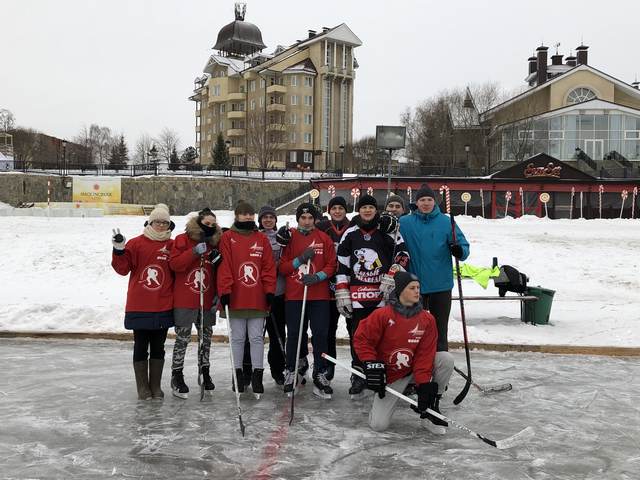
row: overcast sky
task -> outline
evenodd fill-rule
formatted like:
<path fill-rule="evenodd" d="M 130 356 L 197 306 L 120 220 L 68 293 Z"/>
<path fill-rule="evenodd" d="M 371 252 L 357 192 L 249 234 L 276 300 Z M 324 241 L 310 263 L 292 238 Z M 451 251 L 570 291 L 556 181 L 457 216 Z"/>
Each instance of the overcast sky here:
<path fill-rule="evenodd" d="M 589 46 L 589 64 L 629 83 L 640 73 L 640 55 L 637 49 L 640 1 L 540 0 L 529 2 L 474 0 L 444 1 L 334 0 L 248 0 L 246 20 L 259 26 L 269 53 L 277 44 L 288 45 L 307 36 L 307 30 L 346 23 L 364 43 L 355 52 L 360 66 L 355 83 L 354 139 L 374 133 L 376 124 L 397 124 L 401 112 L 443 89 L 497 80 L 506 90 L 521 86 L 527 70 L 527 59 L 542 42 L 549 46 L 561 42 L 560 52 L 566 55 L 582 41 Z M 233 20 L 233 1 L 204 0 L 6 0 L 1 8 L 0 108 L 7 108 L 15 114 L 18 125 L 35 128 L 53 136 L 72 138 L 85 124 L 98 123 L 126 136 L 131 149 L 140 133 L 156 134 L 165 126 L 176 130 L 181 136 L 181 148 L 195 143 L 194 103 L 187 100 L 193 89 L 193 79 L 202 72 L 220 28 Z"/>

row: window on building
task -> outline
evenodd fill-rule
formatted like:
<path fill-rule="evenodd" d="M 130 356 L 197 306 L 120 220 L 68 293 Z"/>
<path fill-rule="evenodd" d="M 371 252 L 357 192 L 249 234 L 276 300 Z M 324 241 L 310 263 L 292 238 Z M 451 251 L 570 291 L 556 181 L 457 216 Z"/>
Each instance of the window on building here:
<path fill-rule="evenodd" d="M 307 87 L 313 87 L 313 77 L 309 76 L 305 76 L 304 79 L 304 86 Z"/>
<path fill-rule="evenodd" d="M 328 43 L 325 39 L 325 65 L 333 65 L 333 43 Z"/>
<path fill-rule="evenodd" d="M 298 96 L 296 95 L 291 95 L 291 105 L 297 105 L 298 103 Z"/>
<path fill-rule="evenodd" d="M 297 136 L 295 131 L 292 131 L 290 137 L 290 142 L 292 143 L 296 143 L 297 139 Z"/>
<path fill-rule="evenodd" d="M 214 85 L 213 88 L 213 96 L 220 96 L 220 93 L 221 89 L 220 85 Z"/>
<path fill-rule="evenodd" d="M 549 133 L 549 139 L 552 140 L 560 140 L 564 139 L 564 131 L 560 130 L 550 130 Z"/>
<path fill-rule="evenodd" d="M 297 122 L 297 117 L 296 113 L 291 113 L 290 119 L 290 123 L 293 125 L 295 125 Z"/>
<path fill-rule="evenodd" d="M 305 134 L 304 132 L 304 143 L 309 144 L 313 143 L 312 142 L 312 133 L 310 133 L 306 132 Z"/>
<path fill-rule="evenodd" d="M 290 86 L 294 86 L 293 87 L 297 86 L 297 76 L 295 75 L 291 75 L 290 78 Z"/>
<path fill-rule="evenodd" d="M 290 151 L 289 154 L 289 161 L 292 163 L 296 163 L 297 161 L 297 152 L 295 151 Z"/>
<path fill-rule="evenodd" d="M 324 83 L 324 90 L 322 104 L 322 135 L 321 140 L 323 148 L 328 148 L 329 142 L 330 120 L 330 112 L 332 92 L 332 84 L 331 80 L 325 78 Z"/>
<path fill-rule="evenodd" d="M 256 104 L 255 100 L 251 100 L 250 104 L 250 108 L 251 110 L 255 110 L 256 106 Z"/>
<path fill-rule="evenodd" d="M 343 52 L 342 59 L 342 68 L 345 69 L 347 68 L 347 53 L 348 49 L 347 45 L 343 45 L 342 48 L 342 54 Z"/>
<path fill-rule="evenodd" d="M 567 103 L 578 103 L 594 99 L 596 95 L 593 91 L 588 88 L 580 87 L 573 90 L 568 94 L 567 99 Z"/>
<path fill-rule="evenodd" d="M 625 133 L 625 140 L 640 139 L 640 130 L 626 130 Z"/>
<path fill-rule="evenodd" d="M 220 107 L 220 112 L 221 114 L 226 112 L 226 104 L 221 104 Z"/>
<path fill-rule="evenodd" d="M 260 97 L 259 101 L 259 105 L 261 108 L 264 107 L 264 97 Z"/>
<path fill-rule="evenodd" d="M 224 129 L 224 121 L 220 121 L 219 126 L 219 130 L 222 132 Z"/>
<path fill-rule="evenodd" d="M 304 117 L 304 124 L 307 125 L 312 125 L 312 114 L 305 114 Z"/>
<path fill-rule="evenodd" d="M 349 114 L 348 116 L 349 106 L 349 83 L 343 83 L 341 89 L 342 100 L 341 103 L 341 118 L 340 141 L 340 145 L 347 145 L 348 136 Z"/>
<path fill-rule="evenodd" d="M 255 80 L 251 80 L 249 83 L 249 91 L 251 92 L 255 92 L 256 90 L 256 82 Z"/>
<path fill-rule="evenodd" d="M 265 88 L 266 83 L 264 79 L 261 79 L 260 82 L 260 88 Z"/>
<path fill-rule="evenodd" d="M 313 104 L 313 96 L 311 95 L 305 95 L 304 98 L 304 105 L 308 106 L 312 106 Z"/>
<path fill-rule="evenodd" d="M 303 152 L 304 156 L 303 157 L 303 162 L 306 163 L 313 163 L 313 159 L 312 152 Z"/>

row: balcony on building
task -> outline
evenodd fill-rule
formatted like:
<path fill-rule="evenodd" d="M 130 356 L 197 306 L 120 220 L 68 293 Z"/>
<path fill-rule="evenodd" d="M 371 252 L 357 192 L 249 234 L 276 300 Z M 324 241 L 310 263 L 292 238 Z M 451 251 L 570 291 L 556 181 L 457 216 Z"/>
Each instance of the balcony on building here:
<path fill-rule="evenodd" d="M 267 125 L 267 130 L 276 131 L 286 131 L 287 129 L 287 125 L 283 123 L 271 123 Z"/>
<path fill-rule="evenodd" d="M 227 118 L 230 119 L 241 119 L 246 117 L 246 112 L 242 110 L 232 110 L 227 113 Z"/>
<path fill-rule="evenodd" d="M 275 84 L 267 87 L 267 91 L 266 89 L 267 94 L 275 93 L 279 93 L 284 94 L 287 92 L 287 88 L 285 86 L 277 84 Z"/>
<path fill-rule="evenodd" d="M 231 128 L 233 129 L 228 129 L 226 133 L 227 137 L 245 136 L 246 130 L 242 128 Z"/>
<path fill-rule="evenodd" d="M 227 100 L 232 101 L 241 101 L 245 100 L 246 96 L 247 95 L 243 92 L 236 92 L 232 93 L 227 94 Z"/>
<path fill-rule="evenodd" d="M 230 147 L 229 148 L 229 154 L 232 155 L 244 155 L 245 153 L 245 149 L 244 147 L 240 147 L 232 146 Z"/>
<path fill-rule="evenodd" d="M 267 105 L 266 109 L 268 113 L 269 112 L 286 112 L 286 105 L 282 103 L 274 103 Z"/>

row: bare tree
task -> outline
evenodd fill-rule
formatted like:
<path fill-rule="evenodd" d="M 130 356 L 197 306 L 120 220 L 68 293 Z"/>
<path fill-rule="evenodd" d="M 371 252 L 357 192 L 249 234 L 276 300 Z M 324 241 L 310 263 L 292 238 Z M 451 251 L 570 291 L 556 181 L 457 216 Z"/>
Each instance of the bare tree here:
<path fill-rule="evenodd" d="M 382 161 L 381 154 L 376 147 L 376 140 L 374 136 L 366 136 L 352 143 L 350 154 L 352 159 L 353 173 L 374 173 L 382 168 Z"/>
<path fill-rule="evenodd" d="M 255 166 L 263 170 L 267 170 L 274 167 L 275 162 L 280 161 L 286 163 L 285 156 L 290 137 L 290 127 L 286 120 L 285 112 L 274 112 L 250 111 L 247 116 L 246 121 L 246 143 L 245 147 L 246 151 L 248 165 Z M 240 146 L 235 144 L 236 141 L 232 138 L 231 141 L 231 147 Z"/>
<path fill-rule="evenodd" d="M 12 112 L 7 109 L 0 109 L 0 132 L 6 133 L 14 128 L 15 124 L 15 118 Z"/>
<path fill-rule="evenodd" d="M 153 139 L 146 133 L 142 133 L 138 138 L 135 145 L 134 154 L 133 158 L 136 163 L 144 164 L 148 163 L 149 152 L 153 145 Z"/>
<path fill-rule="evenodd" d="M 40 136 L 39 132 L 33 129 L 28 129 L 19 128 L 12 130 L 14 159 L 18 162 L 22 163 L 24 169 L 32 166 L 38 155 L 40 148 Z"/>
<path fill-rule="evenodd" d="M 178 133 L 171 129 L 165 127 L 154 140 L 158 151 L 158 159 L 169 164 L 173 150 L 178 148 L 180 141 Z"/>

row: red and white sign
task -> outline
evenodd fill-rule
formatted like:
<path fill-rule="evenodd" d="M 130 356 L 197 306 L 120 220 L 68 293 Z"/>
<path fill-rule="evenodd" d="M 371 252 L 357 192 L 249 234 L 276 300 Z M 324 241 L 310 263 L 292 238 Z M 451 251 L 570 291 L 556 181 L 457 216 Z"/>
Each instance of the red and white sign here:
<path fill-rule="evenodd" d="M 360 189 L 356 187 L 355 187 L 351 189 L 351 196 L 355 198 L 356 197 L 360 196 Z"/>
<path fill-rule="evenodd" d="M 512 196 L 512 195 L 511 191 L 507 191 L 505 194 L 505 198 L 508 203 L 511 200 Z"/>
<path fill-rule="evenodd" d="M 409 186 L 407 188 L 407 195 L 410 196 L 411 196 L 412 192 L 412 188 L 413 187 Z"/>
<path fill-rule="evenodd" d="M 601 185 L 599 187 L 599 192 L 600 194 L 604 193 L 604 187 L 605 186 Z"/>
<path fill-rule="evenodd" d="M 369 195 L 373 195 L 374 190 L 373 187 L 369 186 L 367 189 L 367 194 Z"/>
<path fill-rule="evenodd" d="M 623 189 L 621 193 L 621 196 L 623 200 L 626 200 L 628 196 L 628 191 L 625 189 Z"/>
<path fill-rule="evenodd" d="M 332 196 L 330 197 L 335 197 L 335 186 L 333 185 L 329 185 L 327 189 L 329 194 Z"/>

